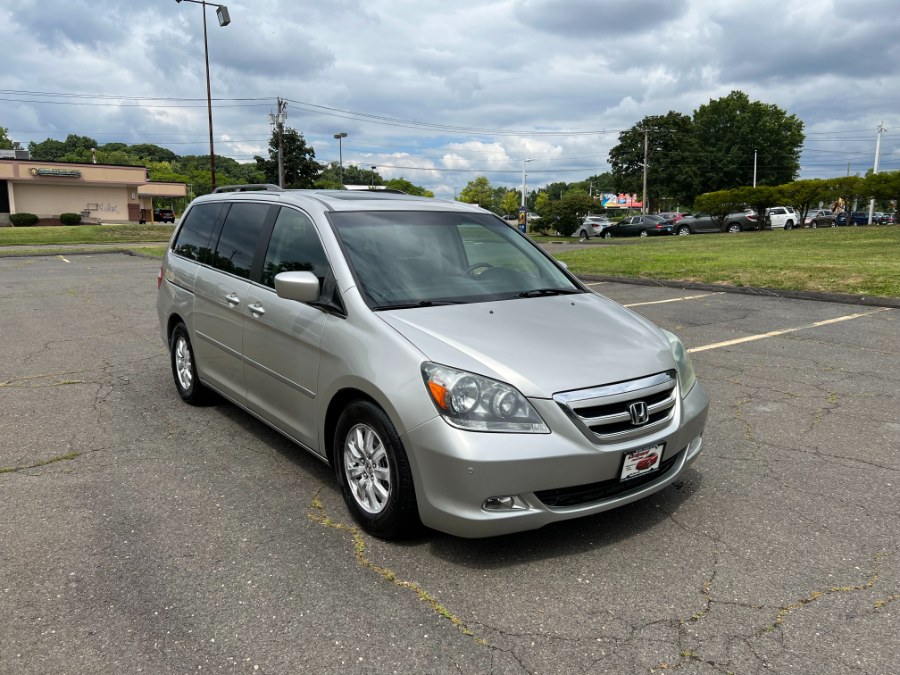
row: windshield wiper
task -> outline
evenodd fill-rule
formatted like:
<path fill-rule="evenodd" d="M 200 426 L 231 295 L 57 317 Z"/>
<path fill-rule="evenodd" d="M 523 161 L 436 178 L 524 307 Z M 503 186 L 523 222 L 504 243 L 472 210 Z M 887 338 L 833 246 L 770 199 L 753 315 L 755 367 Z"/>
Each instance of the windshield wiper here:
<path fill-rule="evenodd" d="M 518 293 L 518 297 L 522 298 L 548 296 L 574 294 L 583 292 L 578 289 L 556 288 L 542 288 L 538 289 L 532 289 Z"/>

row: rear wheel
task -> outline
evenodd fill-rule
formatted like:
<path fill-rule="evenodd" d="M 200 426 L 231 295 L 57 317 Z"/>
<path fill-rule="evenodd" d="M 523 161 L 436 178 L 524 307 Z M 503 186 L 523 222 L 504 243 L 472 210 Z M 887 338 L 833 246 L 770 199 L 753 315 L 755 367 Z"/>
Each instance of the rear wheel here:
<path fill-rule="evenodd" d="M 736 223 L 731 223 L 733 224 L 728 225 L 727 230 L 728 233 L 739 233 L 742 231 L 740 225 Z"/>
<path fill-rule="evenodd" d="M 794 225 L 793 221 L 789 220 L 785 223 L 785 230 L 789 230 L 793 229 L 793 225 Z"/>
<path fill-rule="evenodd" d="M 174 329 L 170 338 L 170 352 L 173 377 L 180 397 L 186 402 L 192 405 L 200 405 L 206 402 L 210 396 L 210 391 L 202 384 L 197 376 L 196 364 L 192 347 L 186 326 L 180 322 Z"/>
<path fill-rule="evenodd" d="M 687 226 L 680 226 L 677 231 L 678 236 L 686 236 L 691 234 L 691 229 Z"/>
<path fill-rule="evenodd" d="M 348 405 L 341 415 L 336 428 L 334 441 L 335 455 L 334 466 L 343 497 L 354 518 L 363 529 L 378 537 L 389 539 L 412 535 L 420 528 L 413 481 L 408 459 L 395 427 L 382 409 L 370 401 L 360 400 Z"/>
<path fill-rule="evenodd" d="M 587 230 L 582 229 L 579 234 L 581 240 L 582 239 L 589 239 L 590 235 L 585 231 Z"/>

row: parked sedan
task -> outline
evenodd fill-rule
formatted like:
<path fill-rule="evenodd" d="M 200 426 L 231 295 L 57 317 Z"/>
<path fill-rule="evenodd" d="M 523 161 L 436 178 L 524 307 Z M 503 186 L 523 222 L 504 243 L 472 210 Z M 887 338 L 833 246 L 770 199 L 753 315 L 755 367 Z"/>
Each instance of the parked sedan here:
<path fill-rule="evenodd" d="M 826 209 L 817 209 L 808 211 L 803 223 L 810 228 L 829 227 L 835 227 L 836 225 L 834 213 L 830 210 Z"/>
<path fill-rule="evenodd" d="M 589 239 L 593 236 L 602 237 L 605 229 L 612 225 L 612 221 L 604 216 L 586 216 L 583 221 L 582 224 L 572 236 L 577 236 L 581 239 Z"/>
<path fill-rule="evenodd" d="M 691 216 L 687 216 L 675 224 L 675 233 L 682 236 L 693 234 L 728 232 L 735 233 L 747 230 L 754 230 L 759 228 L 756 212 L 748 208 L 747 210 L 730 213 L 723 218 L 705 213 L 698 213 Z"/>
<path fill-rule="evenodd" d="M 624 237 L 631 237 L 636 236 L 643 237 L 659 235 L 674 235 L 674 224 L 670 221 L 656 215 L 636 216 L 626 217 L 605 229 L 603 234 L 603 238 Z"/>
<path fill-rule="evenodd" d="M 860 225 L 867 225 L 869 216 L 868 212 L 852 212 L 850 215 L 850 224 L 857 226 Z M 846 226 L 848 223 L 847 212 L 841 212 L 836 215 L 835 220 L 836 224 L 840 226 Z"/>

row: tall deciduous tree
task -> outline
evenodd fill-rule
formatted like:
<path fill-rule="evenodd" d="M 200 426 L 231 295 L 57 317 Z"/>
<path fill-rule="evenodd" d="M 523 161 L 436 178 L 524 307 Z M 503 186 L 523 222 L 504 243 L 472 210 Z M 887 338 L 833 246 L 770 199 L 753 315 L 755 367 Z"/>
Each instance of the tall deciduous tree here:
<path fill-rule="evenodd" d="M 284 186 L 288 188 L 313 188 L 322 166 L 315 160 L 315 152 L 313 147 L 307 145 L 303 135 L 292 128 L 286 127 L 283 132 L 282 144 L 283 148 Z M 278 184 L 278 151 L 279 145 L 277 133 L 273 132 L 269 145 L 269 159 L 258 156 L 254 157 L 257 167 L 263 174 L 266 182 Z"/>
<path fill-rule="evenodd" d="M 461 191 L 459 195 L 458 200 L 462 202 L 477 204 L 483 208 L 490 209 L 492 205 L 494 194 L 493 189 L 487 177 L 483 176 L 479 176 L 467 184 Z"/>
<path fill-rule="evenodd" d="M 645 117 L 640 123 L 620 133 L 619 143 L 610 150 L 609 160 L 612 170 L 613 186 L 616 192 L 643 194 L 643 186 L 645 150 L 645 131 L 647 144 L 647 194 L 643 199 L 648 200 L 652 210 L 661 199 L 670 198 L 679 203 L 689 203 L 696 194 L 698 187 L 698 176 L 694 161 L 696 157 L 696 144 L 691 117 L 670 110 L 666 115 Z"/>
<path fill-rule="evenodd" d="M 8 136 L 8 129 L 0 126 L 0 149 L 13 149 L 12 140 Z"/>
<path fill-rule="evenodd" d="M 695 161 L 699 180 L 698 192 L 708 192 L 753 184 L 754 166 L 754 153 L 756 153 L 756 185 L 779 185 L 793 181 L 799 173 L 799 159 L 804 137 L 802 121 L 794 115 L 789 115 L 778 106 L 750 100 L 744 92 L 733 91 L 728 96 L 709 102 L 694 112 L 693 122 L 698 151 Z"/>
<path fill-rule="evenodd" d="M 89 137 L 69 134 L 64 141 L 57 141 L 53 139 L 48 139 L 42 142 L 29 142 L 30 155 L 32 159 L 43 161 L 78 161 L 80 160 L 65 160 L 66 155 L 82 158 L 80 161 L 89 161 L 90 149 L 99 147 L 97 141 Z"/>

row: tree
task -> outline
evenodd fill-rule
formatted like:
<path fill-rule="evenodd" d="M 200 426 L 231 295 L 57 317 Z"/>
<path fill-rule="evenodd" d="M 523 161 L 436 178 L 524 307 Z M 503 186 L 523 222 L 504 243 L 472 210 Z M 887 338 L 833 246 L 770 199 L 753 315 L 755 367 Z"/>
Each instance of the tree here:
<path fill-rule="evenodd" d="M 643 194 L 645 131 L 647 144 L 647 195 L 643 196 L 653 211 L 662 198 L 672 198 L 678 203 L 688 203 L 693 199 L 698 187 L 697 172 L 694 161 L 696 154 L 696 145 L 691 117 L 671 111 L 663 116 L 649 116 L 633 127 L 619 134 L 619 143 L 610 150 L 609 159 L 615 192 Z"/>
<path fill-rule="evenodd" d="M 503 214 L 512 214 L 518 211 L 521 203 L 520 191 L 511 189 L 506 191 L 501 200 L 501 209 Z"/>
<path fill-rule="evenodd" d="M 284 181 L 284 188 L 312 188 L 322 169 L 321 165 L 315 161 L 315 152 L 312 146 L 307 146 L 304 136 L 293 128 L 285 127 L 282 134 Z M 279 145 L 277 132 L 273 131 L 269 144 L 269 158 L 265 159 L 259 155 L 254 157 L 258 171 L 262 174 L 264 182 L 272 183 L 277 185 L 279 181 L 278 162 L 278 151 Z"/>
<path fill-rule="evenodd" d="M 757 184 L 778 185 L 793 181 L 799 173 L 799 156 L 804 141 L 803 124 L 795 115 L 788 115 L 777 106 L 756 101 L 751 102 L 744 92 L 734 91 L 727 96 L 704 105 L 694 112 L 693 125 L 697 147 L 702 149 L 695 162 L 698 178 L 698 192 L 708 192 L 753 184 L 754 152 L 757 160 Z"/>
<path fill-rule="evenodd" d="M 339 163 L 333 161 L 323 167 L 320 174 L 315 183 L 316 187 L 328 189 L 341 189 L 342 185 L 364 185 L 368 186 L 383 185 L 383 180 L 380 175 L 369 168 L 363 166 L 351 165 L 344 166 L 342 171 Z M 340 179 L 343 172 L 343 184 Z"/>
<path fill-rule="evenodd" d="M 69 134 L 64 142 L 48 139 L 42 142 L 29 142 L 30 155 L 32 159 L 42 161 L 90 161 L 91 155 L 90 151 L 98 147 L 97 141 L 89 137 Z M 85 159 L 73 160 L 65 160 L 65 156 L 74 155 Z"/>
<path fill-rule="evenodd" d="M 412 195 L 433 198 L 434 194 L 432 191 L 428 190 L 423 187 L 412 184 L 411 182 L 402 177 L 395 179 L 391 179 L 384 182 L 385 187 L 389 189 L 398 190 L 407 194 Z"/>
<path fill-rule="evenodd" d="M 743 207 L 744 203 L 742 195 L 736 194 L 735 190 L 724 190 L 701 194 L 695 199 L 694 206 L 694 211 L 708 214 L 719 220 L 720 225 L 724 224 L 724 220 L 727 215 Z"/>
<path fill-rule="evenodd" d="M 12 149 L 13 145 L 11 140 L 8 136 L 8 128 L 0 127 L 0 149 Z"/>
<path fill-rule="evenodd" d="M 793 206 L 799 210 L 799 225 L 803 224 L 810 209 L 818 207 L 819 203 L 828 200 L 827 183 L 820 179 L 812 179 L 808 180 L 801 180 L 779 186 L 780 201 Z"/>
<path fill-rule="evenodd" d="M 778 188 L 770 186 L 758 186 L 756 187 L 749 187 L 737 188 L 731 191 L 735 196 L 735 200 L 747 205 L 756 211 L 759 225 L 759 231 L 762 231 L 766 218 L 766 214 L 768 209 L 778 204 L 781 199 L 781 193 Z"/>
<path fill-rule="evenodd" d="M 570 191 L 559 200 L 548 201 L 546 212 L 541 218 L 540 225 L 549 229 L 554 229 L 564 236 L 569 236 L 575 232 L 581 224 L 585 216 L 589 214 L 593 205 L 593 201 L 589 195 L 580 191 Z"/>
<path fill-rule="evenodd" d="M 493 189 L 487 177 L 479 176 L 467 184 L 461 191 L 458 198 L 458 201 L 469 203 L 477 204 L 483 208 L 490 209 L 493 201 Z"/>

